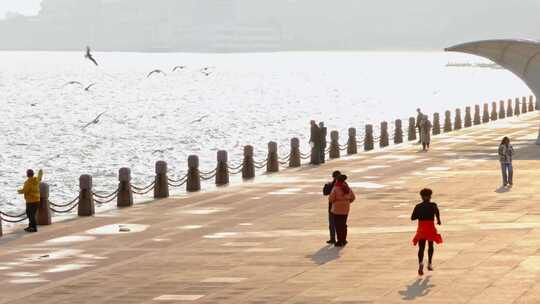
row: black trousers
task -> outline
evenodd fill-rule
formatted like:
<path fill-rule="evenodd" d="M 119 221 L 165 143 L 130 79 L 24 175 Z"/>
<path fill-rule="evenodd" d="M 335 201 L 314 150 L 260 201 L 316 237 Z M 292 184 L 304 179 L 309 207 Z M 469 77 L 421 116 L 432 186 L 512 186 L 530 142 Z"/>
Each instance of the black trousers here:
<path fill-rule="evenodd" d="M 333 214 L 335 228 L 338 242 L 345 242 L 347 238 L 347 221 L 348 215 L 343 215 Z"/>
<path fill-rule="evenodd" d="M 29 222 L 29 227 L 32 228 L 37 229 L 37 225 L 36 216 L 38 210 L 39 204 L 40 203 L 27 203 L 26 206 L 26 214 L 28 218 Z"/>
<path fill-rule="evenodd" d="M 330 239 L 331 241 L 335 241 L 336 239 L 336 230 L 334 220 L 334 216 L 331 212 L 331 208 L 332 204 L 329 204 L 328 214 L 329 228 Z"/>

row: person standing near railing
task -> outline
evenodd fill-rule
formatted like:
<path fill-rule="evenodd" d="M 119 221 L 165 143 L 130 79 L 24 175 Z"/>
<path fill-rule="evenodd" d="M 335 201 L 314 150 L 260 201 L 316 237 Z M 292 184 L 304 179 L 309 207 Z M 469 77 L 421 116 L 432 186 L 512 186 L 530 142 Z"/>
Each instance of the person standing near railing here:
<path fill-rule="evenodd" d="M 22 189 L 18 190 L 18 194 L 23 194 L 26 202 L 26 214 L 28 218 L 29 224 L 28 228 L 23 229 L 27 232 L 37 232 L 37 228 L 36 215 L 40 202 L 40 183 L 44 172 L 40 169 L 37 177 L 34 176 L 34 172 L 32 169 L 28 169 L 26 173 L 27 175 L 27 179 L 24 184 Z"/>
<path fill-rule="evenodd" d="M 420 108 L 417 108 L 416 126 L 416 127 L 418 130 L 419 137 L 418 139 L 418 143 L 421 143 L 421 138 L 422 134 L 421 127 L 421 123 L 424 117 L 424 114 L 422 113 Z"/>
<path fill-rule="evenodd" d="M 311 132 L 309 141 L 311 146 L 311 159 L 310 163 L 313 165 L 318 165 L 322 162 L 320 161 L 321 145 L 321 131 L 319 127 L 316 122 L 313 119 L 311 122 Z"/>
<path fill-rule="evenodd" d="M 510 142 L 509 137 L 504 137 L 498 149 L 499 158 L 501 166 L 503 183 L 503 187 L 506 187 L 508 184 L 511 188 L 513 185 L 513 172 L 512 159 L 514 154 L 514 150 Z"/>
<path fill-rule="evenodd" d="M 321 142 L 320 155 L 319 161 L 320 159 L 320 163 L 325 163 L 325 158 L 327 143 L 327 129 L 324 125 L 324 122 L 319 122 L 320 138 Z"/>
<path fill-rule="evenodd" d="M 432 124 L 427 115 L 424 115 L 420 123 L 420 138 L 423 149 L 423 151 L 427 151 L 429 148 L 431 140 Z"/>

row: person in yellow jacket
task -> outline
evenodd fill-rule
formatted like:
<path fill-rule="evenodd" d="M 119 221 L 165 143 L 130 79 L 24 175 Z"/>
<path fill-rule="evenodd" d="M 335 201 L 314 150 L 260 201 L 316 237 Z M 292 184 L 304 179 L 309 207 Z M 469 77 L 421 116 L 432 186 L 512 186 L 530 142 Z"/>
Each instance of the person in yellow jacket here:
<path fill-rule="evenodd" d="M 29 227 L 25 228 L 25 231 L 30 232 L 37 232 L 36 214 L 40 203 L 40 183 L 44 172 L 40 169 L 36 178 L 34 175 L 34 171 L 30 169 L 27 172 L 27 178 L 22 189 L 18 190 L 18 194 L 23 194 L 26 202 L 26 214 L 28 218 L 29 222 Z"/>

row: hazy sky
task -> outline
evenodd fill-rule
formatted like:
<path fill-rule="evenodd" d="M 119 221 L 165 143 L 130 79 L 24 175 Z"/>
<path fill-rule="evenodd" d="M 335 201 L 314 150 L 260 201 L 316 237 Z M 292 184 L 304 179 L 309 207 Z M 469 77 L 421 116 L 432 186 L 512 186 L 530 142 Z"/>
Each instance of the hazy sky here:
<path fill-rule="evenodd" d="M 26 15 L 31 14 L 36 14 L 40 8 L 40 4 L 41 0 L 0 0 L 0 18 L 4 17 L 6 12 L 18 12 Z"/>

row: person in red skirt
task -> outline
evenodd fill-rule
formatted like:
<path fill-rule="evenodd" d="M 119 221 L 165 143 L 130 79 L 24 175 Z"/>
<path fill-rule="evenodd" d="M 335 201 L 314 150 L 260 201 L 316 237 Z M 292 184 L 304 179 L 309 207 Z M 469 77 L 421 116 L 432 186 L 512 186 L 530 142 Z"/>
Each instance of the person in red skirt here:
<path fill-rule="evenodd" d="M 431 202 L 432 193 L 433 193 L 431 189 L 424 188 L 419 192 L 423 202 L 416 205 L 411 216 L 411 221 L 418 220 L 418 226 L 416 234 L 413 240 L 414 245 L 419 245 L 418 257 L 419 263 L 418 273 L 421 277 L 424 274 L 423 269 L 424 264 L 423 262 L 426 240 L 428 243 L 428 270 L 433 271 L 432 261 L 434 250 L 434 242 L 438 244 L 443 242 L 441 235 L 438 233 L 434 223 L 435 217 L 437 220 L 437 224 L 441 225 L 439 210 L 436 203 Z"/>

